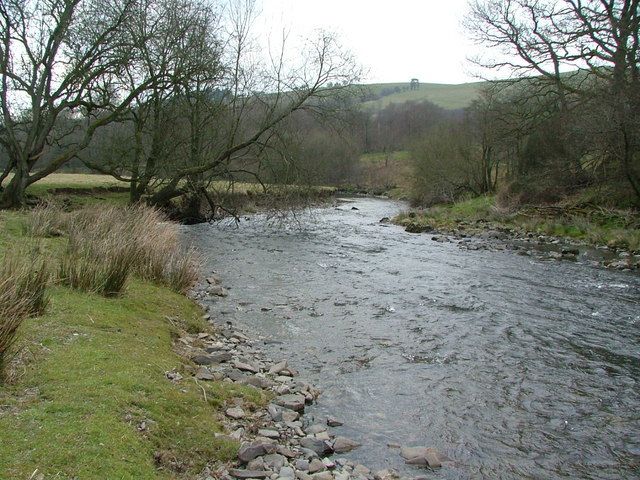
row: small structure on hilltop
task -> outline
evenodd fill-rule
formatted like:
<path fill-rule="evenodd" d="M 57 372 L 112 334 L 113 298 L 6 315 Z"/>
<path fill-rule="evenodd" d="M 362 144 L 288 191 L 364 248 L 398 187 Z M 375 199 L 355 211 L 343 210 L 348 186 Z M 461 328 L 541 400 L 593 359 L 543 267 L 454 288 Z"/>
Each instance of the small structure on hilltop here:
<path fill-rule="evenodd" d="M 419 79 L 415 78 L 412 78 L 410 84 L 410 88 L 411 90 L 415 90 L 419 89 L 420 84 Z"/>

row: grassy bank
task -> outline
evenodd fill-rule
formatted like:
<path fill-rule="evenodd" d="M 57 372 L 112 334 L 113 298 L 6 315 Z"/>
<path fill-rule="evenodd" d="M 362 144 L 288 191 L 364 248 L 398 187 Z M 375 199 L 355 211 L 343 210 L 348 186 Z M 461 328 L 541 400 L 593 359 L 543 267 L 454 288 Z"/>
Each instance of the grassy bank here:
<path fill-rule="evenodd" d="M 295 209 L 326 202 L 337 190 L 331 187 L 303 187 L 291 185 L 263 185 L 259 183 L 216 181 L 210 184 L 208 190 L 210 198 L 217 207 L 216 216 L 238 215 L 269 211 Z M 75 209 L 95 205 L 126 206 L 129 201 L 129 185 L 106 175 L 88 174 L 54 173 L 30 186 L 27 190 L 31 203 L 52 202 L 68 209 Z M 201 208 L 210 215 L 210 206 L 204 198 Z"/>
<path fill-rule="evenodd" d="M 536 206 L 525 206 L 510 210 L 497 207 L 494 196 L 483 196 L 449 205 L 439 205 L 426 209 L 403 213 L 394 219 L 398 224 L 420 228 L 429 227 L 442 231 L 458 231 L 470 234 L 478 233 L 490 229 L 508 229 L 521 234 L 531 233 L 582 241 L 596 246 L 602 245 L 636 252 L 640 251 L 640 215 L 634 210 L 619 210 L 601 207 L 591 204 L 584 204 L 578 199 L 570 199 L 554 205 Z"/>
<path fill-rule="evenodd" d="M 119 295 L 109 297 L 64 286 L 55 276 L 46 292 L 50 300 L 44 314 L 25 319 L 19 327 L 4 381 L 0 389 L 0 478 L 72 478 L 92 479 L 117 478 L 153 479 L 158 478 L 193 478 L 206 464 L 229 460 L 237 450 L 235 442 L 215 438 L 214 434 L 221 429 L 218 419 L 224 403 L 238 397 L 250 402 L 264 401 L 256 389 L 219 382 L 196 382 L 189 376 L 190 362 L 173 351 L 174 341 L 186 332 L 196 333 L 209 330 L 200 308 L 187 298 L 166 286 L 132 275 Z M 66 235 L 31 239 L 25 234 L 28 213 L 0 212 L 0 257 L 22 244 L 21 252 L 41 251 L 48 260 L 52 273 L 58 272 L 61 259 L 69 248 Z M 171 382 L 165 374 L 171 371 L 184 372 L 184 380 Z"/>

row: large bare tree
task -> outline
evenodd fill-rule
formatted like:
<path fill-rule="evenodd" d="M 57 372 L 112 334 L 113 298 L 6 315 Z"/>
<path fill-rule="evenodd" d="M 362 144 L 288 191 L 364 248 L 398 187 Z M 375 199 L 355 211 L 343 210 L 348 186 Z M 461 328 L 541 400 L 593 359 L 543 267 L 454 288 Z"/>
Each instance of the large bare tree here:
<path fill-rule="evenodd" d="M 25 202 L 25 191 L 28 186 L 60 168 L 88 145 L 96 130 L 117 118 L 137 95 L 157 79 L 145 79 L 131 88 L 122 88 L 120 80 L 124 66 L 135 59 L 137 45 L 144 42 L 144 38 L 135 38 L 128 34 L 129 24 L 138 6 L 135 0 L 7 0 L 0 3 L 0 108 L 2 119 L 0 130 L 0 144 L 8 156 L 8 164 L 0 176 L 0 208 L 22 206 Z"/>
<path fill-rule="evenodd" d="M 471 12 L 466 22 L 468 29 L 477 41 L 488 48 L 490 54 L 475 60 L 482 67 L 509 72 L 515 80 L 526 78 L 527 85 L 534 95 L 554 96 L 559 114 L 567 113 L 575 105 L 581 105 L 598 97 L 602 119 L 599 134 L 603 140 L 600 153 L 608 161 L 617 164 L 640 199 L 640 43 L 639 37 L 640 19 L 640 0 L 479 0 L 471 2 Z"/>

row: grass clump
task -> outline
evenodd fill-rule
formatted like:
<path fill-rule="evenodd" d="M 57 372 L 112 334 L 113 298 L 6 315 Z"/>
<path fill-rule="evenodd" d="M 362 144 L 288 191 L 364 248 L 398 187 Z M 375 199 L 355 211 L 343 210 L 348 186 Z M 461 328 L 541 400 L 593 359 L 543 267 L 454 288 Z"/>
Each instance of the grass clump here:
<path fill-rule="evenodd" d="M 68 222 L 67 228 L 69 237 L 67 250 L 60 264 L 60 277 L 63 283 L 79 290 L 99 293 L 106 296 L 114 296 L 122 293 L 131 274 L 135 274 L 144 279 L 170 287 L 175 291 L 183 293 L 197 280 L 197 266 L 194 253 L 183 249 L 180 244 L 176 225 L 168 221 L 158 210 L 144 206 L 125 207 L 87 208 L 75 213 Z"/>
<path fill-rule="evenodd" d="M 47 287 L 50 277 L 47 262 L 37 253 L 25 253 L 12 250 L 4 254 L 0 271 L 0 384 L 5 377 L 8 360 L 19 327 L 27 317 L 39 315 L 43 313 L 49 302 Z"/>

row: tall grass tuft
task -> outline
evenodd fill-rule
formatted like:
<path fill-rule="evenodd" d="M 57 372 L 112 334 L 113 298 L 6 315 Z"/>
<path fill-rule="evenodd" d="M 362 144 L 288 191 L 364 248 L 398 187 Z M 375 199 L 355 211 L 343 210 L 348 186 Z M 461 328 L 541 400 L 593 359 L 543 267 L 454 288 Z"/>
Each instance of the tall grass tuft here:
<path fill-rule="evenodd" d="M 60 277 L 65 284 L 77 289 L 96 292 L 108 296 L 118 295 L 124 290 L 129 274 L 135 274 L 142 278 L 168 286 L 177 291 L 184 292 L 197 280 L 197 266 L 192 253 L 183 251 L 180 244 L 176 225 L 168 221 L 158 210 L 143 205 L 124 208 L 92 208 L 78 211 L 68 223 L 69 241 L 68 250 L 60 266 Z"/>
<path fill-rule="evenodd" d="M 26 234 L 36 237 L 58 237 L 63 235 L 67 229 L 70 214 L 62 210 L 59 206 L 49 203 L 41 204 L 31 210 L 25 220 L 24 229 Z"/>
<path fill-rule="evenodd" d="M 49 301 L 46 290 L 50 276 L 47 261 L 37 253 L 9 251 L 4 256 L 0 271 L 0 381 L 4 378 L 6 363 L 18 329 L 25 318 L 43 313 Z"/>

